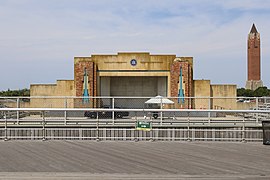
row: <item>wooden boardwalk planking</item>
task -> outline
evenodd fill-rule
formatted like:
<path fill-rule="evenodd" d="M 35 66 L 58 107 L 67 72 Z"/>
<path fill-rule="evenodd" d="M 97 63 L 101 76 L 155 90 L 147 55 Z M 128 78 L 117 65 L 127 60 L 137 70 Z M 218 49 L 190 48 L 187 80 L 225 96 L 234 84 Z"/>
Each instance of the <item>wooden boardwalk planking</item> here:
<path fill-rule="evenodd" d="M 113 142 L 108 141 L 104 142 L 82 141 L 9 141 L 5 142 L 0 142 L 0 178 L 4 179 L 8 177 L 15 179 L 25 177 L 32 177 L 48 179 L 51 177 L 66 177 L 82 179 L 87 177 L 91 177 L 95 179 L 103 179 L 115 177 L 115 179 L 127 179 L 124 177 L 135 177 L 132 179 L 188 179 L 197 178 L 214 179 L 218 177 L 226 179 L 243 178 L 254 179 L 263 178 L 270 179 L 270 146 L 265 146 L 260 143 L 245 143 L 203 142 Z"/>

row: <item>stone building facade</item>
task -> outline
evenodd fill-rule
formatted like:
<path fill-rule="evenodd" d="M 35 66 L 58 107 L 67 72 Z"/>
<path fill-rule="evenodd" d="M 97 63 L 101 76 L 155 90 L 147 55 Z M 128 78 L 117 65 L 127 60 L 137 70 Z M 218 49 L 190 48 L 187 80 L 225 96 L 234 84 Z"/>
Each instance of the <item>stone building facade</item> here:
<path fill-rule="evenodd" d="M 152 55 L 149 53 L 119 53 L 116 55 L 93 55 L 90 57 L 74 57 L 75 92 L 76 96 L 83 96 L 83 73 L 85 68 L 87 69 L 89 82 L 89 96 L 137 96 L 142 97 L 146 96 L 151 97 L 159 95 L 178 97 L 179 87 L 180 65 L 182 68 L 183 75 L 182 76 L 184 92 L 184 97 L 189 97 L 193 95 L 192 85 L 193 77 L 193 57 L 176 57 L 176 55 Z M 188 101 L 182 104 L 182 107 L 191 107 L 191 103 Z"/>

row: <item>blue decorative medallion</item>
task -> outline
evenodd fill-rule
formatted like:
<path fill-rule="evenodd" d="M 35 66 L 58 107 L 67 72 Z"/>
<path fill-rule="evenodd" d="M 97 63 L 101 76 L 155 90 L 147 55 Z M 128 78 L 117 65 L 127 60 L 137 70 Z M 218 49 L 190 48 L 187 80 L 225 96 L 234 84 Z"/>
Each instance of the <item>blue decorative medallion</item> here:
<path fill-rule="evenodd" d="M 132 59 L 130 62 L 130 63 L 132 66 L 136 66 L 137 64 L 137 60 L 136 59 Z"/>

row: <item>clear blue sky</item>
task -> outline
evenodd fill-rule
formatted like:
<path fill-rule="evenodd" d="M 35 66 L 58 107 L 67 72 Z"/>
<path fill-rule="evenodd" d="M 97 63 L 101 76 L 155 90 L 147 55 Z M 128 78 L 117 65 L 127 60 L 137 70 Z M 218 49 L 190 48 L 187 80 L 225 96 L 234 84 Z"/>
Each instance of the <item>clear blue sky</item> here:
<path fill-rule="evenodd" d="M 261 36 L 261 49 L 262 79 L 265 85 L 270 87 L 269 71 L 270 63 L 270 1 L 264 0 L 160 0 L 49 0 L 43 1 L 33 0 L 0 0 L 0 61 L 1 67 L 0 90 L 29 88 L 31 83 L 55 83 L 57 79 L 73 79 L 73 56 L 89 56 L 93 54 L 115 54 L 119 51 L 145 51 L 154 54 L 175 54 L 179 56 L 194 56 L 194 79 L 210 79 L 213 84 L 236 84 L 240 87 L 244 87 L 247 77 L 247 49 L 247 36 L 254 21 Z"/>

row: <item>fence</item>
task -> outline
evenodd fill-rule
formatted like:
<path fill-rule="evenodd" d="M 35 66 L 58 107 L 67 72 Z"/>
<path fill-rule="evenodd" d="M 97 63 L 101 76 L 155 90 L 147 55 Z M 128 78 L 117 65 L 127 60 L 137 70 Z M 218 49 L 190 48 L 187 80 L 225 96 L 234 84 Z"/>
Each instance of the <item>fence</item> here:
<path fill-rule="evenodd" d="M 149 99 L 153 99 L 153 97 L 86 97 L 49 97 L 45 97 L 0 97 L 0 108 L 6 107 L 15 108 L 29 108 L 27 107 L 36 108 L 100 108 L 104 107 L 113 108 L 139 109 L 154 108 L 189 109 L 219 109 L 242 110 L 249 110 L 253 109 L 266 110 L 270 109 L 270 97 L 187 97 L 183 98 L 173 97 L 160 97 L 160 103 L 146 103 Z M 172 101 L 172 103 L 166 103 L 166 99 Z M 159 97 L 155 98 L 159 100 Z M 164 101 L 165 103 L 161 102 Z"/>
<path fill-rule="evenodd" d="M 99 140 L 162 140 L 177 141 L 181 140 L 226 141 L 262 141 L 261 121 L 270 120 L 270 110 L 231 110 L 177 109 L 133 109 L 99 108 L 0 108 L 0 138 L 5 140 L 12 139 L 78 139 L 82 140 L 86 139 Z M 150 124 L 150 128 L 145 131 L 139 130 L 135 127 L 138 121 L 147 122 Z M 88 113 L 94 114 L 94 117 L 88 115 Z M 122 114 L 121 117 L 116 115 Z"/>
<path fill-rule="evenodd" d="M 169 129 L 154 128 L 149 131 L 142 131 L 134 129 L 128 128 L 99 128 L 101 129 L 93 128 L 46 128 L 45 130 L 38 128 L 8 128 L 7 130 L 3 129 L 0 129 L 0 138 L 3 140 L 101 140 L 136 141 L 140 140 L 153 141 L 243 141 L 241 142 L 251 141 L 262 142 L 262 132 L 260 129 L 248 128 L 244 130 L 237 128 L 232 128 L 222 129 L 216 128 L 206 129 L 202 128 L 178 129 L 173 128 Z"/>

